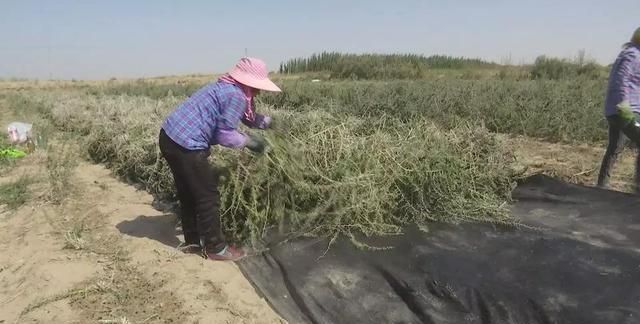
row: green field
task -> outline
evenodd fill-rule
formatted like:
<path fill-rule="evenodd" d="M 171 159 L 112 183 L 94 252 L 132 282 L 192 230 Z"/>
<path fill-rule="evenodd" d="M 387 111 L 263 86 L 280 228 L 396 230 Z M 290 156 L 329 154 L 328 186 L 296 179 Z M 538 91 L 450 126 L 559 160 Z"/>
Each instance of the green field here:
<path fill-rule="evenodd" d="M 305 73 L 300 77 L 275 76 L 284 91 L 279 94 L 263 94 L 258 98 L 259 110 L 273 115 L 278 122 L 278 128 L 265 132 L 273 150 L 262 156 L 215 147 L 212 158 L 221 176 L 223 223 L 228 234 L 239 240 L 259 242 L 269 228 L 283 226 L 295 234 L 324 236 L 397 233 L 403 225 L 412 223 L 480 221 L 507 224 L 514 223 L 509 214 L 510 194 L 518 175 L 512 168 L 514 160 L 510 149 L 497 140 L 496 133 L 524 135 L 550 141 L 595 143 L 606 138 L 602 109 L 605 79 L 578 76 L 574 79 L 534 77 L 535 66 L 519 70 L 530 77 L 522 79 L 500 78 L 500 68 L 472 60 L 467 65 L 450 67 L 451 73 L 440 79 L 419 78 L 349 81 L 334 77 L 313 83 Z M 203 84 L 194 82 L 162 83 L 141 80 L 136 82 L 72 87 L 68 89 L 24 91 L 10 95 L 8 99 L 16 109 L 36 110 L 55 128 L 78 136 L 91 159 L 105 164 L 120 176 L 165 199 L 173 199 L 172 178 L 158 151 L 157 138 L 161 121 L 179 102 Z M 494 77 L 467 80 L 454 72 L 460 69 L 480 69 L 488 66 L 498 72 Z"/>

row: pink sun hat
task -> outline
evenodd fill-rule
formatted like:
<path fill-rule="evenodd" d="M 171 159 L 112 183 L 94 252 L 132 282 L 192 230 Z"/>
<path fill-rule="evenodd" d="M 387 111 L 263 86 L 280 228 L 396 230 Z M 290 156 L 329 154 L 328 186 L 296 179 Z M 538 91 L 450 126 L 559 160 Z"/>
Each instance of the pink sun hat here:
<path fill-rule="evenodd" d="M 266 64 L 261 60 L 256 58 L 244 57 L 239 60 L 239 61 L 229 73 L 230 76 L 237 81 L 245 85 L 250 87 L 267 91 L 281 92 L 280 88 L 268 78 L 268 72 Z"/>

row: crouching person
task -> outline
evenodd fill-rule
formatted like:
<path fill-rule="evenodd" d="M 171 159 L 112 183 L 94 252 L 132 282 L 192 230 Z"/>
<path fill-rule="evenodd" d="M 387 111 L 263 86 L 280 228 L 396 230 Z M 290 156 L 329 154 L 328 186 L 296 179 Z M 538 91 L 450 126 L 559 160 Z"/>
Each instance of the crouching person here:
<path fill-rule="evenodd" d="M 238 260 L 246 255 L 241 248 L 228 244 L 222 232 L 219 210 L 219 197 L 217 176 L 208 161 L 211 146 L 219 144 L 225 147 L 239 149 L 246 148 L 254 152 L 261 153 L 265 148 L 264 138 L 256 135 L 247 135 L 237 130 L 240 122 L 252 128 L 261 129 L 269 128 L 271 121 L 270 117 L 255 113 L 253 99 L 261 90 L 280 92 L 281 91 L 268 77 L 268 72 L 264 62 L 254 58 L 242 58 L 230 72 L 220 77 L 217 81 L 204 86 L 179 105 L 166 119 L 162 125 L 159 137 L 159 147 L 164 158 L 169 164 L 174 180 L 181 207 L 182 226 L 185 245 L 182 250 L 188 253 L 201 252 L 205 258 L 213 260 Z"/>

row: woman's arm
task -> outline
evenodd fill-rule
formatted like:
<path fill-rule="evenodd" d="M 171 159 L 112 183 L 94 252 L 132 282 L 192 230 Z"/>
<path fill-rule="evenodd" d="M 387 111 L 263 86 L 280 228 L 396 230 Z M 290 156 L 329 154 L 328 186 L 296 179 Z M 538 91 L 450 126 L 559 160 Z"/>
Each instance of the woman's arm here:
<path fill-rule="evenodd" d="M 243 124 L 251 128 L 261 129 L 265 129 L 269 127 L 271 123 L 271 117 L 269 116 L 264 115 L 260 114 L 255 114 L 254 118 L 252 120 L 246 116 L 242 120 Z"/>
<path fill-rule="evenodd" d="M 228 98 L 221 103 L 220 114 L 218 117 L 216 130 L 214 135 L 216 143 L 229 148 L 242 148 L 247 144 L 248 138 L 244 133 L 240 132 L 237 128 L 240 121 L 243 116 L 248 104 L 245 98 L 240 95 L 229 93 Z"/>
<path fill-rule="evenodd" d="M 253 98 L 247 108 L 247 113 L 243 115 L 242 121 L 245 125 L 251 128 L 260 129 L 265 129 L 269 127 L 271 123 L 271 117 L 260 114 L 254 113 L 254 103 Z"/>
<path fill-rule="evenodd" d="M 632 52 L 628 52 L 622 55 L 619 61 L 615 68 L 615 70 L 611 77 L 610 82 L 612 86 L 610 87 L 611 95 L 618 99 L 618 105 L 629 102 L 630 91 L 632 88 L 631 80 L 633 71 L 633 65 L 639 58 L 635 56 Z"/>

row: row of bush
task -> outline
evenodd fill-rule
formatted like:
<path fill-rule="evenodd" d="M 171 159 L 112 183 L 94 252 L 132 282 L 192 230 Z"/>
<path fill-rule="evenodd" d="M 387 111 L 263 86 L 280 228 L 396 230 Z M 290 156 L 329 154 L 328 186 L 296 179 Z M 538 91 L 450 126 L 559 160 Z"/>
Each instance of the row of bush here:
<path fill-rule="evenodd" d="M 478 59 L 446 56 L 427 56 L 408 54 L 349 54 L 334 52 L 325 52 L 318 54 L 314 54 L 307 58 L 294 58 L 280 64 L 279 73 L 284 74 L 292 74 L 314 72 L 322 72 L 327 73 L 331 79 L 378 79 L 423 79 L 430 75 L 431 70 L 457 70 L 464 69 L 469 71 L 465 74 L 471 75 L 474 71 L 491 68 L 500 70 L 495 77 L 506 78 L 508 70 L 524 70 L 528 72 L 528 77 L 532 79 L 545 79 L 556 80 L 582 78 L 591 79 L 601 79 L 606 77 L 606 68 L 585 59 L 584 52 L 573 60 L 541 56 L 537 58 L 533 65 L 524 67 L 504 66 Z"/>
<path fill-rule="evenodd" d="M 445 130 L 426 118 L 404 119 L 396 115 L 358 116 L 345 109 L 327 109 L 322 103 L 308 109 L 286 104 L 276 109 L 260 106 L 281 121 L 279 128 L 265 132 L 273 150 L 259 157 L 246 152 L 215 148 L 212 157 L 221 175 L 221 210 L 224 226 L 228 234 L 240 240 L 260 241 L 268 229 L 282 226 L 291 235 L 316 235 L 334 237 L 338 235 L 398 233 L 403 225 L 411 223 L 481 221 L 510 224 L 508 204 L 512 187 L 511 156 L 486 128 L 463 124 Z M 150 192 L 164 196 L 172 196 L 173 184 L 168 168 L 158 153 L 157 136 L 162 120 L 181 99 L 171 96 L 155 99 L 144 96 L 90 94 L 78 92 L 36 92 L 24 94 L 17 99 L 39 107 L 58 129 L 83 135 L 82 140 L 92 158 L 107 165 L 119 176 L 143 185 Z"/>
<path fill-rule="evenodd" d="M 273 106 L 283 106 L 300 111 L 314 110 L 321 106 L 324 111 L 363 117 L 393 116 L 405 121 L 420 117 L 427 117 L 443 127 L 452 128 L 463 122 L 483 125 L 493 132 L 518 134 L 556 141 L 598 141 L 606 139 L 606 124 L 602 112 L 604 99 L 605 81 L 585 80 L 578 82 L 564 80 L 554 81 L 525 81 L 491 80 L 474 81 L 460 80 L 442 80 L 438 81 L 420 81 L 354 82 L 342 81 L 315 83 L 290 81 L 282 83 L 283 92 L 276 94 L 265 93 L 260 100 Z"/>
<path fill-rule="evenodd" d="M 300 112 L 320 109 L 331 113 L 375 120 L 383 116 L 389 116 L 405 121 L 421 117 L 428 118 L 445 128 L 454 128 L 462 122 L 483 125 L 493 132 L 517 134 L 557 141 L 600 141 L 606 139 L 606 124 L 602 113 L 606 83 L 602 80 L 527 80 L 523 81 L 503 80 L 435 80 L 403 81 L 335 81 L 315 83 L 303 81 L 288 80 L 279 82 L 284 91 L 277 94 L 264 92 L 257 100 L 269 105 Z M 124 94 L 160 99 L 173 96 L 184 97 L 202 85 L 198 84 L 166 85 L 158 86 L 137 82 L 110 87 L 95 88 L 87 92 L 92 95 L 113 95 Z"/>
<path fill-rule="evenodd" d="M 297 58 L 281 63 L 278 73 L 289 74 L 312 72 L 328 72 L 331 78 L 346 79 L 414 79 L 423 78 L 430 69 L 457 69 L 496 66 L 493 64 L 477 59 L 436 55 L 428 57 L 420 55 L 406 54 L 346 54 L 335 52 L 324 52 L 319 54 L 315 54 L 307 58 Z"/>
<path fill-rule="evenodd" d="M 606 78 L 606 69 L 603 67 L 593 62 L 572 61 L 567 59 L 554 58 L 543 56 L 539 56 L 531 68 L 530 75 L 532 79 L 547 79 L 551 80 L 576 79 L 584 78 L 594 80 Z"/>
<path fill-rule="evenodd" d="M 511 156 L 495 139 L 491 132 L 511 133 L 563 141 L 598 141 L 607 137 L 601 111 L 605 83 L 601 80 L 582 79 L 578 82 L 563 80 L 512 81 L 504 80 L 335 81 L 315 83 L 297 80 L 280 81 L 283 93 L 265 93 L 257 99 L 261 110 L 266 110 L 280 120 L 281 129 L 266 132 L 274 150 L 269 155 L 259 156 L 217 148 L 213 158 L 222 175 L 222 207 L 227 232 L 239 239 L 259 241 L 267 229 L 284 224 L 298 233 L 329 235 L 361 233 L 376 234 L 396 232 L 405 224 L 432 221 L 460 222 L 464 220 L 510 222 L 504 203 L 508 202 L 513 175 L 510 170 Z M 59 129 L 82 134 L 90 154 L 95 160 L 106 164 L 122 177 L 145 186 L 150 192 L 171 197 L 173 188 L 169 172 L 157 149 L 157 133 L 163 117 L 201 84 L 159 85 L 141 82 L 71 91 L 26 93 L 20 100 L 37 104 Z"/>

